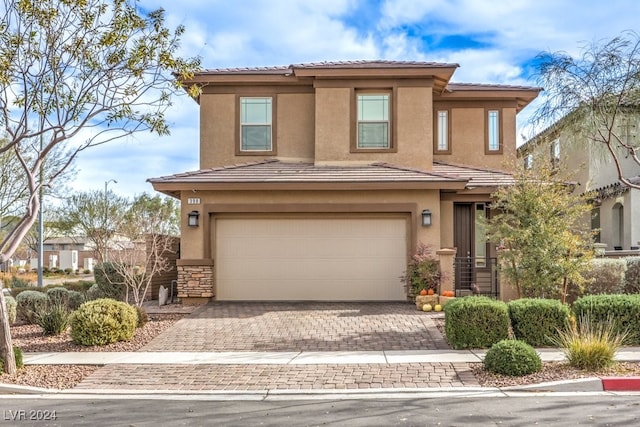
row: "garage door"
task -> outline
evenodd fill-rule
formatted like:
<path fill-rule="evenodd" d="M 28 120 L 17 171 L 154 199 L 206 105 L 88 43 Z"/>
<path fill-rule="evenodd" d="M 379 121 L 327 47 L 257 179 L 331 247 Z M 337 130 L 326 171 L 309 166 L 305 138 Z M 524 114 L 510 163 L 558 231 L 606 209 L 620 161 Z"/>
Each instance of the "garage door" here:
<path fill-rule="evenodd" d="M 216 219 L 215 227 L 216 245 L 215 261 L 217 300 L 307 300 L 330 301 L 367 300 L 405 300 L 406 296 L 400 278 L 406 268 L 407 235 L 405 219 L 399 218 L 342 218 L 232 219 Z"/>

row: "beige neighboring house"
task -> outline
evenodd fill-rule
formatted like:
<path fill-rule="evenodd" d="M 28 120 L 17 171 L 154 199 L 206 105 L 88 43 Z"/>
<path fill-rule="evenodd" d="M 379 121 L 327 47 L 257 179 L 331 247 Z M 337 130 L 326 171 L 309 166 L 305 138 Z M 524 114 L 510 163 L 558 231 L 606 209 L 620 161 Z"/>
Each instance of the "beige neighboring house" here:
<path fill-rule="evenodd" d="M 570 130 L 558 130 L 558 126 L 552 126 L 518 148 L 518 156 L 526 168 L 535 167 L 535 162 L 547 161 L 568 172 L 571 180 L 578 183 L 574 191 L 580 193 L 593 192 L 594 205 L 591 215 L 591 229 L 600 231 L 596 234 L 596 243 L 603 243 L 603 248 L 612 255 L 637 254 L 640 247 L 640 190 L 628 186 L 620 182 L 615 165 L 609 153 L 603 151 L 603 148 L 587 141 L 576 141 Z M 633 183 L 640 184 L 640 166 L 630 157 L 621 152 L 619 157 L 623 176 Z M 640 124 L 640 115 L 635 114 L 619 120 L 622 124 L 618 126 L 622 138 L 634 138 L 630 129 L 637 129 Z"/>
<path fill-rule="evenodd" d="M 202 92 L 196 100 L 200 107 L 200 170 L 151 179 L 154 189 L 182 200 L 181 248 L 178 263 L 178 294 L 187 304 L 214 300 L 317 300 L 322 301 L 407 300 L 407 290 L 400 279 L 417 244 L 424 243 L 451 265 L 456 252 L 455 290 L 459 295 L 469 292 L 472 284 L 478 284 L 484 293 L 498 293 L 494 246 L 488 243 L 478 221 L 489 214 L 490 195 L 500 186 L 513 182 L 509 171 L 516 162 L 516 115 L 537 96 L 540 88 L 483 84 L 451 83 L 457 64 L 425 62 L 353 61 L 303 64 L 280 67 L 218 69 L 202 71 L 184 84 L 201 86 Z"/>

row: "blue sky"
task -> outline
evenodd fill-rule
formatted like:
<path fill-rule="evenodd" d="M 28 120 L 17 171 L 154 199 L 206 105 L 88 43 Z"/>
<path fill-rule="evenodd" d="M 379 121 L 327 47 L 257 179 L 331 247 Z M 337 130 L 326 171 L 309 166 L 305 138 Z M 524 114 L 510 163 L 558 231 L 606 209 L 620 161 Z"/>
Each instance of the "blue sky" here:
<path fill-rule="evenodd" d="M 637 0 L 611 0 L 604 2 L 589 0 L 372 0 L 140 0 L 141 7 L 148 10 L 165 8 L 169 27 L 184 25 L 186 29 L 182 44 L 182 56 L 201 56 L 204 68 L 284 65 L 307 62 L 362 59 L 419 60 L 459 63 L 459 67 L 452 80 L 458 82 L 536 85 L 531 79 L 535 56 L 542 51 L 564 51 L 575 55 L 585 43 L 617 36 L 623 31 L 637 29 L 640 4 Z M 167 116 L 171 124 L 171 136 L 159 137 L 148 134 L 139 134 L 127 140 L 94 148 L 82 153 L 76 164 L 77 178 L 69 185 L 76 191 L 101 190 L 107 180 L 115 179 L 118 183 L 109 183 L 109 189 L 128 197 L 153 190 L 145 179 L 198 169 L 198 108 L 195 102 L 184 96 L 177 99 Z M 529 114 L 536 108 L 533 104 L 520 114 L 518 126 L 524 128 Z"/>

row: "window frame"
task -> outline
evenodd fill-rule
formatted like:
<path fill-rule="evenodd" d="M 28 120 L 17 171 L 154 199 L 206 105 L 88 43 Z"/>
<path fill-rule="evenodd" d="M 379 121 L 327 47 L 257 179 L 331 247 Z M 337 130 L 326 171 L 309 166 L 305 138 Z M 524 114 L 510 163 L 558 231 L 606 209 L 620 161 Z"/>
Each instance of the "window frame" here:
<path fill-rule="evenodd" d="M 503 141 L 502 120 L 502 108 L 485 108 L 485 154 L 503 154 Z M 496 112 L 497 128 L 498 136 L 497 134 L 498 149 L 491 149 L 490 145 L 491 141 L 491 113 Z"/>
<path fill-rule="evenodd" d="M 395 115 L 397 110 L 395 102 L 396 98 L 395 88 L 374 88 L 362 89 L 352 88 L 351 101 L 351 136 L 350 153 L 388 153 L 397 152 L 397 148 L 395 130 Z M 387 121 L 388 125 L 388 147 L 384 148 L 377 147 L 369 148 L 359 146 L 359 113 L 358 97 L 361 95 L 384 95 L 388 96 L 388 117 Z"/>
<path fill-rule="evenodd" d="M 523 165 L 525 170 L 529 170 L 533 169 L 533 155 L 532 153 L 528 153 L 524 155 L 524 165 Z"/>
<path fill-rule="evenodd" d="M 275 94 L 270 93 L 268 94 L 245 94 L 237 95 L 236 100 L 236 118 L 237 128 L 236 132 L 235 153 L 238 156 L 252 156 L 277 155 L 277 128 L 276 124 L 277 112 L 277 98 Z M 271 123 L 269 124 L 271 129 L 271 146 L 269 150 L 248 150 L 242 149 L 242 131 L 244 124 L 242 121 L 242 100 L 251 98 L 256 99 L 271 99 Z"/>
<path fill-rule="evenodd" d="M 559 138 L 556 138 L 550 142 L 550 161 L 553 168 L 555 168 L 559 166 L 561 155 L 561 151 L 560 142 Z"/>
<path fill-rule="evenodd" d="M 439 108 L 434 111 L 433 127 L 434 131 L 433 142 L 433 150 L 434 154 L 452 154 L 452 148 L 451 137 L 452 133 L 451 128 L 451 109 L 445 108 Z M 446 113 L 446 120 L 447 130 L 446 134 L 447 142 L 447 149 L 440 149 L 440 113 Z"/>

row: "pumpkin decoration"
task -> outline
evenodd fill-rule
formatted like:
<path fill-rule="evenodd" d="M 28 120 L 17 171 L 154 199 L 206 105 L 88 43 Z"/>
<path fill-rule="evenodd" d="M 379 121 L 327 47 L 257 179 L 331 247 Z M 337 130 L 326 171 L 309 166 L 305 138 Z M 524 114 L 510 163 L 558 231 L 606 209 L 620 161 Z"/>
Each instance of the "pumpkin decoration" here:
<path fill-rule="evenodd" d="M 427 295 L 434 295 L 434 290 L 430 288 L 427 292 Z"/>
<path fill-rule="evenodd" d="M 442 294 L 442 296 L 447 297 L 454 297 L 454 292 L 452 291 L 443 291 Z"/>
<path fill-rule="evenodd" d="M 421 297 L 422 296 L 426 296 L 427 295 L 427 291 L 426 289 L 422 289 L 420 292 Z"/>

